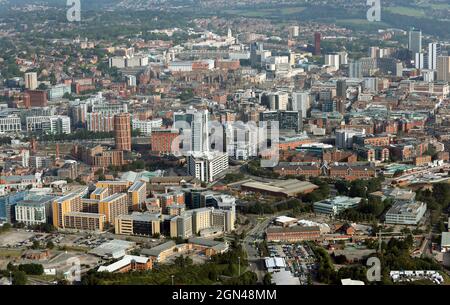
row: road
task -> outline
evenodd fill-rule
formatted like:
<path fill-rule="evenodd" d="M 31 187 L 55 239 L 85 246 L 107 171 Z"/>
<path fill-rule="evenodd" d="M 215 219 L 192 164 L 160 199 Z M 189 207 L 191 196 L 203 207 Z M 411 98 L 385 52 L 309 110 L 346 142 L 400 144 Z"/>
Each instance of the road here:
<path fill-rule="evenodd" d="M 249 264 L 251 272 L 255 272 L 258 278 L 258 282 L 262 282 L 265 274 L 264 261 L 259 255 L 258 251 L 255 245 L 254 246 L 255 242 L 261 242 L 264 238 L 264 233 L 272 218 L 273 217 L 269 217 L 261 221 L 257 222 L 253 228 L 249 231 L 243 241 L 243 247 L 247 254 Z"/>

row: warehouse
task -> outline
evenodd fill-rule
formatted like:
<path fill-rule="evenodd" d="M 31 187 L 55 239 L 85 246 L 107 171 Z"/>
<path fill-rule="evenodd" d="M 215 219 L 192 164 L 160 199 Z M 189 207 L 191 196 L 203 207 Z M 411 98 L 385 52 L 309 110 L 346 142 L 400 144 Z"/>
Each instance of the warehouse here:
<path fill-rule="evenodd" d="M 301 194 L 306 194 L 312 192 L 319 187 L 309 182 L 296 180 L 297 179 L 290 179 L 288 180 L 274 181 L 266 183 L 262 182 L 258 182 L 254 181 L 245 183 L 241 186 L 242 190 L 260 193 L 273 196 L 288 197 L 295 197 Z"/>

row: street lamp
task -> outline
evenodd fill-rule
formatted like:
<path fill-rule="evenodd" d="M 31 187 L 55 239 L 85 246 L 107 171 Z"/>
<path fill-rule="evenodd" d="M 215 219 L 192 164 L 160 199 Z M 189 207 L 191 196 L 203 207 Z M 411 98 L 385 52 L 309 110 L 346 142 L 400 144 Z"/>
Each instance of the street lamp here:
<path fill-rule="evenodd" d="M 174 275 L 171 275 L 172 287 L 174 284 Z"/>
<path fill-rule="evenodd" d="M 240 259 L 242 258 L 238 257 L 238 274 L 240 278 Z"/>

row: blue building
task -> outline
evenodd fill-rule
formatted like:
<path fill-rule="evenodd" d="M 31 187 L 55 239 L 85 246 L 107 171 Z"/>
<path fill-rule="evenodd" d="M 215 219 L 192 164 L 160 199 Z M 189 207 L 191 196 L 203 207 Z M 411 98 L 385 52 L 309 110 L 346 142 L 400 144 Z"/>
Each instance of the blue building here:
<path fill-rule="evenodd" d="M 14 193 L 3 196 L 0 197 L 0 221 L 11 223 L 15 221 L 15 206 L 17 202 L 24 200 L 24 199 L 27 194 L 27 192 L 17 192 L 15 193 Z"/>

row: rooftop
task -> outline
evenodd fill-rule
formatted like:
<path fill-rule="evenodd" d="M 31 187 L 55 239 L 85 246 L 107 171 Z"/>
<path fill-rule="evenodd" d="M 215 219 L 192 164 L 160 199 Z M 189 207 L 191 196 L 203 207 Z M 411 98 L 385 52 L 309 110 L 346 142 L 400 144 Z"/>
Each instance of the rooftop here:
<path fill-rule="evenodd" d="M 441 243 L 441 247 L 450 247 L 450 232 L 442 232 Z"/>
<path fill-rule="evenodd" d="M 90 253 L 99 256 L 103 257 L 104 256 L 111 256 L 114 258 L 122 257 L 125 256 L 125 251 L 129 250 L 135 246 L 135 243 L 122 240 L 115 240 L 117 239 L 104 243 L 90 251 Z"/>
<path fill-rule="evenodd" d="M 169 241 L 157 246 L 150 249 L 144 249 L 140 252 L 143 254 L 148 256 L 152 256 L 156 257 L 160 255 L 160 253 L 170 249 L 176 246 L 176 243 L 173 241 Z"/>
<path fill-rule="evenodd" d="M 98 272 L 114 272 L 119 270 L 129 265 L 133 261 L 137 262 L 135 263 L 146 264 L 150 258 L 146 257 L 137 256 L 129 255 L 125 255 L 122 259 L 107 266 L 100 266 L 98 270 Z"/>
<path fill-rule="evenodd" d="M 271 227 L 267 228 L 267 233 L 274 233 L 293 232 L 300 232 L 298 233 L 305 232 L 320 232 L 320 227 L 318 226 L 311 226 L 307 227 L 303 226 L 295 226 L 293 227 L 282 228 L 280 227 Z"/>
<path fill-rule="evenodd" d="M 267 191 L 275 193 L 280 193 L 284 194 L 288 196 L 294 196 L 300 193 L 312 190 L 319 187 L 309 182 L 296 180 L 297 179 L 291 179 L 289 180 L 273 181 L 268 183 L 262 182 L 248 182 L 243 184 L 242 186 L 247 188 L 258 189 L 262 191 Z"/>

